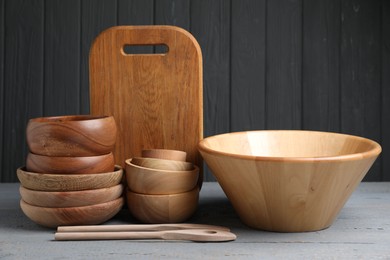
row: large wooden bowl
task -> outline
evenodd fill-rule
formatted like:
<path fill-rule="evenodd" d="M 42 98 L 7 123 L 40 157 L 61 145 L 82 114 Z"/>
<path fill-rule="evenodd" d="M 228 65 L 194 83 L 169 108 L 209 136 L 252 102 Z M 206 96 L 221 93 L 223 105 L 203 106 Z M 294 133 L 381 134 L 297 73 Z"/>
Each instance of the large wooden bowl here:
<path fill-rule="evenodd" d="M 27 171 L 39 173 L 64 174 L 84 174 L 97 173 L 112 172 L 115 166 L 113 152 L 107 154 L 94 156 L 72 157 L 67 157 L 49 156 L 39 155 L 31 153 L 28 154 L 26 162 L 26 167 Z"/>
<path fill-rule="evenodd" d="M 26 171 L 25 167 L 21 167 L 17 169 L 17 176 L 20 182 L 25 188 L 33 190 L 46 191 L 75 191 L 95 189 L 111 187 L 119 184 L 122 180 L 123 170 L 120 166 L 116 165 L 115 167 L 115 171 L 111 172 L 94 174 L 55 174 L 35 173 Z"/>
<path fill-rule="evenodd" d="M 193 215 L 197 208 L 199 195 L 199 188 L 197 187 L 190 191 L 183 193 L 163 195 L 154 195 L 140 194 L 127 190 L 127 205 L 132 215 L 143 223 L 177 223 L 185 221 Z"/>
<path fill-rule="evenodd" d="M 193 189 L 197 186 L 199 175 L 199 168 L 195 164 L 193 169 L 188 171 L 178 171 L 160 170 L 148 168 L 136 165 L 132 163 L 132 159 L 129 159 L 125 161 L 126 163 L 126 179 L 129 189 L 135 192 L 145 194 L 153 194 L 160 195 L 165 194 L 180 193 L 189 191 Z"/>
<path fill-rule="evenodd" d="M 85 206 L 103 203 L 119 198 L 123 193 L 123 184 L 119 184 L 114 186 L 106 188 L 86 190 L 80 191 L 62 191 L 58 192 L 42 191 L 31 190 L 21 186 L 19 190 L 22 199 L 27 203 L 33 206 L 54 208 L 63 207 L 76 207 Z"/>
<path fill-rule="evenodd" d="M 223 134 L 206 138 L 199 143 L 199 150 L 243 222 L 251 227 L 264 230 L 286 232 L 295 232 L 320 230 L 330 226 L 349 197 L 368 171 L 381 151 L 380 145 L 368 139 L 349 135 L 333 133 L 308 131 L 251 131 Z"/>
<path fill-rule="evenodd" d="M 64 225 L 91 225 L 100 224 L 110 219 L 118 213 L 124 204 L 124 198 L 122 197 L 108 202 L 88 206 L 76 207 L 50 208 L 33 206 L 21 200 L 20 205 L 22 210 L 26 216 L 36 223 L 43 226 L 53 228 Z"/>
<path fill-rule="evenodd" d="M 100 155 L 109 153 L 113 150 L 115 143 L 117 130 L 114 118 L 110 116 L 72 115 L 73 116 L 44 117 L 31 119 L 28 123 L 26 133 L 27 141 L 30 151 L 36 154 L 51 156 L 89 156 Z"/>

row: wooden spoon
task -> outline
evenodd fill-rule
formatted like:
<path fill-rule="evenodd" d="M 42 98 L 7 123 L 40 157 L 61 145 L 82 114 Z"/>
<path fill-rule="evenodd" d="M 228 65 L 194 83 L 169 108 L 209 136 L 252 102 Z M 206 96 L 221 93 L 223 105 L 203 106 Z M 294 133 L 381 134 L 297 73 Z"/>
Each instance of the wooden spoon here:
<path fill-rule="evenodd" d="M 230 232 L 212 229 L 186 229 L 184 230 L 153 231 L 151 232 L 67 232 L 61 233 L 59 232 L 55 233 L 55 240 L 112 240 L 151 239 L 176 240 L 185 240 L 201 242 L 214 242 L 231 241 L 236 239 L 236 235 Z"/>
<path fill-rule="evenodd" d="M 193 224 L 181 223 L 179 224 L 141 224 L 119 225 L 93 225 L 71 226 L 60 226 L 57 228 L 57 232 L 113 232 L 136 231 L 160 231 L 172 230 L 195 229 L 208 229 L 224 231 L 230 231 L 230 229 L 226 227 L 212 225 L 200 224 Z"/>

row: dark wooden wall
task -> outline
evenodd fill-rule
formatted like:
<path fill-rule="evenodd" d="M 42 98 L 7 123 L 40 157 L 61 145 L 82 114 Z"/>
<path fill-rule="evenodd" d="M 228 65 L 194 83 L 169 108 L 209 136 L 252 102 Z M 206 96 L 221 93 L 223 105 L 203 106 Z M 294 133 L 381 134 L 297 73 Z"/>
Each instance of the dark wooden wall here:
<path fill-rule="evenodd" d="M 180 26 L 188 30 L 197 38 L 203 51 L 204 67 L 204 116 L 205 136 L 226 132 L 255 129 L 306 129 L 332 131 L 359 135 L 373 139 L 382 144 L 383 152 L 365 180 L 370 181 L 390 181 L 390 73 L 390 1 L 386 0 L 152 0 L 0 0 L 0 182 L 16 181 L 15 169 L 24 164 L 27 151 L 25 136 L 25 127 L 29 118 L 41 116 L 89 113 L 88 72 L 88 54 L 91 42 L 103 29 L 116 25 L 167 24 Z M 213 180 L 208 172 L 205 180 Z"/>

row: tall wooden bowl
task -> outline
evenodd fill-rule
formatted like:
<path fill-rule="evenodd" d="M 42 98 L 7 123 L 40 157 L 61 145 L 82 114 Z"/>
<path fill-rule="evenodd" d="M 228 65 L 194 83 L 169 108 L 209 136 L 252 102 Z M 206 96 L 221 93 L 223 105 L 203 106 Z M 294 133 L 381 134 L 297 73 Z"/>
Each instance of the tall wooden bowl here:
<path fill-rule="evenodd" d="M 63 225 L 89 225 L 100 224 L 110 219 L 118 213 L 124 204 L 124 198 L 121 197 L 114 200 L 107 202 L 93 205 L 77 207 L 50 208 L 33 206 L 21 200 L 20 203 L 21 208 L 25 215 L 37 224 L 48 227 L 53 228 Z"/>
<path fill-rule="evenodd" d="M 31 153 L 28 154 L 26 162 L 26 169 L 31 172 L 41 173 L 62 174 L 85 174 L 96 173 L 113 172 L 115 164 L 113 152 L 107 154 L 94 156 L 72 157 L 67 157 L 49 156 L 39 155 Z"/>
<path fill-rule="evenodd" d="M 162 170 L 147 168 L 133 164 L 132 159 L 128 159 L 125 163 L 126 163 L 126 179 L 129 189 L 135 192 L 145 194 L 157 194 L 155 195 L 167 194 L 180 193 L 189 191 L 193 189 L 197 186 L 198 182 L 199 174 L 199 168 L 195 164 L 193 169 L 188 171 L 176 171 Z"/>
<path fill-rule="evenodd" d="M 223 134 L 206 138 L 199 143 L 199 150 L 243 222 L 251 227 L 264 230 L 284 232 L 314 231 L 330 227 L 347 200 L 368 171 L 381 151 L 380 145 L 371 140 L 355 136 L 333 133 L 309 131 L 281 131 L 254 131 Z"/>
<path fill-rule="evenodd" d="M 159 195 L 140 194 L 127 190 L 127 205 L 132 215 L 143 223 L 177 223 L 185 221 L 193 215 L 197 208 L 199 195 L 199 188 L 197 187 L 192 190 L 187 192 L 175 194 Z"/>
<path fill-rule="evenodd" d="M 109 153 L 113 150 L 115 143 L 117 130 L 114 118 L 110 116 L 73 115 L 71 116 L 45 117 L 30 119 L 28 123 L 26 131 L 27 143 L 31 152 L 42 155 L 51 156 L 89 156 L 100 155 Z"/>

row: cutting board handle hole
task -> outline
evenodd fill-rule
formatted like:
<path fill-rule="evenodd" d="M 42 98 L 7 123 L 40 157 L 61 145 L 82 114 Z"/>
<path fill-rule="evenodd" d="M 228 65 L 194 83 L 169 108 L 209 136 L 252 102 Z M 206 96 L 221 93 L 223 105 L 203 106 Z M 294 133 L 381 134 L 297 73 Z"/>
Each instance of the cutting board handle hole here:
<path fill-rule="evenodd" d="M 139 45 L 125 44 L 122 49 L 122 53 L 125 55 L 133 55 L 152 54 L 167 54 L 169 50 L 168 46 L 164 44 L 155 44 Z"/>

